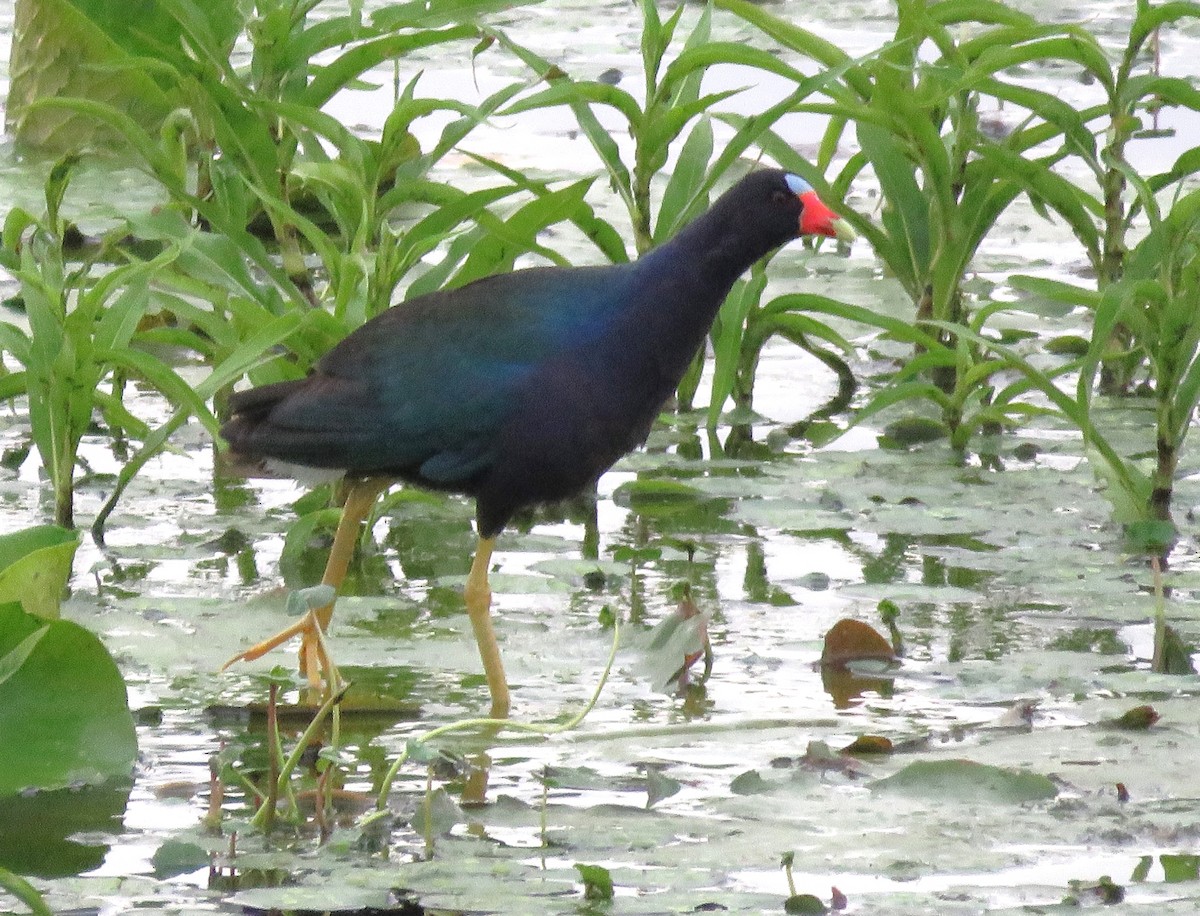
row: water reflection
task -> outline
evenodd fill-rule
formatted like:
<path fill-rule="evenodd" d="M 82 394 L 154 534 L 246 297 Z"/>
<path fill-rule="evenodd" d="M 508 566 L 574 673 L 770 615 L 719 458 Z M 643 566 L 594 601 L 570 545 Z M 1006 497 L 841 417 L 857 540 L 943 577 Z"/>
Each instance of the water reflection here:
<path fill-rule="evenodd" d="M 33 793 L 0 798 L 0 866 L 18 874 L 48 878 L 76 875 L 99 868 L 110 848 L 109 839 L 121 833 L 132 786 L 130 782 Z"/>

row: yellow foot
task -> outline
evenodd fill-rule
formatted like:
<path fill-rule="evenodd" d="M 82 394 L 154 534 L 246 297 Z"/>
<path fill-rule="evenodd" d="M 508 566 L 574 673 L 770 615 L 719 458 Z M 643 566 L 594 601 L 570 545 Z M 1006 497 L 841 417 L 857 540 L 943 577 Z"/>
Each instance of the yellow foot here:
<path fill-rule="evenodd" d="M 239 661 L 254 661 L 275 648 L 297 636 L 302 637 L 299 656 L 300 670 L 308 681 L 310 688 L 320 690 L 322 686 L 322 673 L 328 673 L 331 687 L 336 677 L 336 671 L 329 657 L 316 611 L 309 611 L 295 623 L 229 659 L 222 667 L 222 672 Z"/>

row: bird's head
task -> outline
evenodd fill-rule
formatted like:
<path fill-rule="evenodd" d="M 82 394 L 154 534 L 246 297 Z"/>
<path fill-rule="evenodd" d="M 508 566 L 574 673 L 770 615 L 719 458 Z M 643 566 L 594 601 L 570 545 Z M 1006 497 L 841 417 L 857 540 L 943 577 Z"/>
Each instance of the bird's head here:
<path fill-rule="evenodd" d="M 792 173 L 783 173 L 783 181 L 789 191 L 799 199 L 801 207 L 797 235 L 821 235 L 849 241 L 855 239 L 855 232 L 848 222 L 839 217 L 822 202 L 813 187 L 802 178 Z"/>

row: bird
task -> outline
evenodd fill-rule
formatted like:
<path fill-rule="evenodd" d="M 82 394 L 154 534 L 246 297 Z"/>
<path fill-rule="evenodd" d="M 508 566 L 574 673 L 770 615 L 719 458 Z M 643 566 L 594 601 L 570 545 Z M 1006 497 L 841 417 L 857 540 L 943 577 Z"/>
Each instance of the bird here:
<path fill-rule="evenodd" d="M 488 571 L 497 538 L 513 514 L 526 507 L 572 497 L 592 484 L 621 457 L 642 443 L 699 349 L 734 282 L 757 261 L 792 239 L 808 235 L 853 238 L 853 231 L 821 199 L 808 181 L 778 168 L 759 168 L 748 173 L 673 237 L 633 261 L 596 266 L 541 266 L 500 273 L 457 287 L 424 294 L 393 306 L 358 327 L 319 359 L 307 376 L 234 392 L 220 435 L 238 458 L 344 474 L 346 497 L 322 581 L 337 593 L 350 562 L 361 525 L 380 494 L 397 482 L 474 497 L 477 545 L 463 594 L 487 679 L 493 719 L 507 718 L 511 697 L 491 618 Z M 227 662 L 254 659 L 299 634 L 302 670 L 314 686 L 329 663 L 322 636 L 332 618 L 333 602 Z"/>

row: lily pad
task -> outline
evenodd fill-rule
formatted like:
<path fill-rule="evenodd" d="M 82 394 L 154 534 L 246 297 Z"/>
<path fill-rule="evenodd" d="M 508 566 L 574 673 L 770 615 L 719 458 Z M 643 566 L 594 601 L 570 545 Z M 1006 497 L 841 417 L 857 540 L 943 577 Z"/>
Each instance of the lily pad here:
<path fill-rule="evenodd" d="M 872 791 L 927 798 L 932 801 L 968 803 L 983 802 L 996 804 L 1040 801 L 1054 798 L 1059 790 L 1049 777 L 1026 770 L 1014 770 L 963 759 L 915 761 L 894 774 L 870 784 Z"/>
<path fill-rule="evenodd" d="M 32 788 L 42 790 L 101 784 L 113 778 L 129 778 L 137 751 L 133 719 L 128 706 L 125 684 L 110 655 L 94 634 L 74 622 L 36 618 L 12 602 L 0 606 L 0 669 L 8 673 L 0 683 L 0 734 L 5 738 L 5 752 L 0 757 L 0 798 Z"/>
<path fill-rule="evenodd" d="M 168 878 L 192 872 L 210 865 L 211 857 L 208 850 L 194 843 L 177 840 L 168 840 L 157 849 L 152 858 L 155 877 Z"/>

